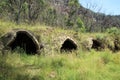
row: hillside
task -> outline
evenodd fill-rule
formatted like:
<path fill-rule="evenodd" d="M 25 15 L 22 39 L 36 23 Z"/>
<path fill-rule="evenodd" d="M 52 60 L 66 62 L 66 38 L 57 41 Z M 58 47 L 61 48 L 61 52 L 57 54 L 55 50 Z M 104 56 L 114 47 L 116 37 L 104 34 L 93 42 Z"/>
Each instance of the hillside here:
<path fill-rule="evenodd" d="M 85 31 L 92 32 L 98 32 L 96 31 L 102 32 L 106 30 L 108 28 L 115 27 L 119 28 L 120 26 L 119 20 L 120 21 L 119 15 L 114 16 L 110 15 L 106 15 L 98 12 L 99 13 L 96 13 L 90 10 L 83 7 L 79 4 L 78 0 L 43 0 L 34 0 L 36 1 L 28 0 L 23 0 L 19 1 L 15 0 L 14 1 L 10 0 L 11 1 L 6 0 L 2 0 L 1 2 L 0 0 L 0 10 L 1 14 L 0 15 L 1 19 L 3 19 L 16 22 L 17 24 L 24 23 L 32 24 L 39 23 L 47 25 L 54 27 L 58 26 L 64 28 L 69 29 L 80 30 L 81 32 L 81 29 Z"/>
<path fill-rule="evenodd" d="M 106 15 L 102 13 L 98 13 L 100 12 L 96 13 L 94 12 L 81 6 L 79 10 L 79 14 L 81 15 L 80 19 L 81 18 L 87 27 L 89 29 L 87 30 L 91 32 L 98 31 L 104 31 L 108 28 L 115 27 L 119 28 L 120 26 L 120 22 L 119 24 L 120 20 L 120 16 L 118 15 L 114 16 L 116 15 Z"/>

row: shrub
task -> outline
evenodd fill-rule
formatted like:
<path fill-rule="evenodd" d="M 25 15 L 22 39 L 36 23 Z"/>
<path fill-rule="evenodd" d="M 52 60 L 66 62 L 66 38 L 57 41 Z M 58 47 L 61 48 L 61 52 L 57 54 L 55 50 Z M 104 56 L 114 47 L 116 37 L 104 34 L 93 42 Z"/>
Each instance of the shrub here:
<path fill-rule="evenodd" d="M 77 30 L 81 31 L 82 32 L 86 32 L 86 30 L 84 24 L 80 18 L 78 18 L 77 21 Z"/>
<path fill-rule="evenodd" d="M 112 28 L 107 29 L 107 33 L 114 35 L 119 35 L 120 34 L 120 30 L 116 27 L 112 27 Z"/>

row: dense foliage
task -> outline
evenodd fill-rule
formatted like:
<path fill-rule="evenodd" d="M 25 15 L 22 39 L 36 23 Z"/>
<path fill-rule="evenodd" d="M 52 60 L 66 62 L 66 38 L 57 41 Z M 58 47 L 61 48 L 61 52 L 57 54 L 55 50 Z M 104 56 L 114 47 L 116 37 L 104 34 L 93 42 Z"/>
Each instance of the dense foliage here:
<path fill-rule="evenodd" d="M 83 7 L 79 4 L 78 0 L 0 0 L 0 18 L 3 19 L 13 21 L 17 23 L 17 24 L 24 23 L 32 24 L 37 23 L 41 23 L 47 25 L 54 26 L 58 26 L 63 28 L 76 29 L 74 30 L 79 29 L 81 32 L 81 29 L 85 31 L 94 32 L 98 31 L 102 32 L 106 30 L 108 28 L 115 27 L 119 28 L 120 26 L 120 20 L 119 16 L 114 16 L 102 14 L 98 12 L 99 13 L 96 13 L 90 10 Z"/>
<path fill-rule="evenodd" d="M 0 13 L 1 11 L 0 17 L 5 18 L 9 20 L 14 21 L 18 24 L 22 22 L 29 23 L 33 23 L 37 22 L 44 23 L 47 25 L 56 26 L 66 27 L 71 28 L 75 26 L 76 24 L 78 27 L 77 22 L 78 14 L 78 10 L 80 6 L 78 2 L 78 0 L 49 0 L 50 1 L 46 0 L 33 0 L 35 1 L 31 0 L 1 0 L 0 3 Z"/>

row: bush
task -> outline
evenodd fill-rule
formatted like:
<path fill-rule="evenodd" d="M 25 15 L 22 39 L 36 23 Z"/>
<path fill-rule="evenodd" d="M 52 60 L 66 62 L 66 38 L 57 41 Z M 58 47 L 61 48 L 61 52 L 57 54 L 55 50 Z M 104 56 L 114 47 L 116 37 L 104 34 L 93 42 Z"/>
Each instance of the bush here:
<path fill-rule="evenodd" d="M 81 31 L 82 32 L 86 32 L 86 30 L 84 24 L 80 18 L 78 18 L 77 21 L 77 30 Z"/>
<path fill-rule="evenodd" d="M 107 29 L 107 33 L 114 35 L 119 35 L 120 34 L 120 30 L 116 27 L 111 27 L 113 28 Z"/>

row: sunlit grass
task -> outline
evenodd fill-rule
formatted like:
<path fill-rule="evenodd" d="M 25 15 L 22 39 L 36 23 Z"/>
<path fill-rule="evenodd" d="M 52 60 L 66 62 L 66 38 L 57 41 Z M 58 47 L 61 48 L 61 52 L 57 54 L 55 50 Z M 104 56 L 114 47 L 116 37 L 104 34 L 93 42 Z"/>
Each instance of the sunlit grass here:
<path fill-rule="evenodd" d="M 2 66 L 3 62 L 6 64 L 1 67 L 3 68 L 7 66 L 10 66 L 10 71 L 8 67 L 6 68 L 8 68 L 6 72 L 7 72 L 11 71 L 11 67 L 13 72 L 2 75 L 2 73 L 0 73 L 2 79 L 5 75 L 8 75 L 7 77 L 11 79 L 10 77 L 11 77 L 15 79 L 18 78 L 18 74 L 23 77 L 24 80 L 28 78 L 31 79 L 37 77 L 37 79 L 48 80 L 85 80 L 102 80 L 100 79 L 107 80 L 120 79 L 120 73 L 119 75 L 120 69 L 120 54 L 114 54 L 109 51 L 99 52 L 97 52 L 93 50 L 89 53 L 79 53 L 79 55 L 75 55 L 74 53 L 70 54 L 58 54 L 45 56 L 35 55 L 27 55 L 23 53 L 18 53 L 14 52 L 14 53 L 9 52 L 8 54 L 3 57 L 4 56 L 0 56 L 0 63 Z M 12 75 L 10 76 L 9 75 L 10 73 Z M 24 76 L 28 76 L 29 77 L 24 77 Z"/>

